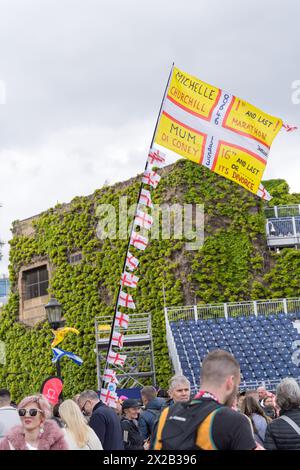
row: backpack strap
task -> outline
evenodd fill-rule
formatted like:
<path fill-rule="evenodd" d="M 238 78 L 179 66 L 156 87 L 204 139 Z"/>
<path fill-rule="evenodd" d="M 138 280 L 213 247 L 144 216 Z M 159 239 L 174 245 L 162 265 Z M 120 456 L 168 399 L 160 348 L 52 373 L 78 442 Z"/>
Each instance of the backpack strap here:
<path fill-rule="evenodd" d="M 283 420 L 286 422 L 295 430 L 298 435 L 300 435 L 300 428 L 292 419 L 287 416 L 284 415 L 279 418 Z"/>
<path fill-rule="evenodd" d="M 158 422 L 157 431 L 154 430 L 155 435 L 153 437 L 153 447 L 151 447 L 155 450 L 162 450 L 162 442 L 161 438 L 162 436 L 162 432 L 168 416 L 170 408 L 166 406 L 162 411 L 160 418 Z"/>

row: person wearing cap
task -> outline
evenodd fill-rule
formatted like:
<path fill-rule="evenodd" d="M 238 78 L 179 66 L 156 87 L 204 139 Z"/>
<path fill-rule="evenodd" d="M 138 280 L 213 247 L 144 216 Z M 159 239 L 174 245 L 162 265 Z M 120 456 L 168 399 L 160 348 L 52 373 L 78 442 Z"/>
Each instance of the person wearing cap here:
<path fill-rule="evenodd" d="M 145 450 L 149 449 L 149 444 L 144 439 L 138 428 L 138 421 L 141 405 L 136 399 L 126 399 L 122 404 L 122 409 L 123 415 L 121 419 L 121 426 L 123 434 L 123 441 L 125 450 Z"/>

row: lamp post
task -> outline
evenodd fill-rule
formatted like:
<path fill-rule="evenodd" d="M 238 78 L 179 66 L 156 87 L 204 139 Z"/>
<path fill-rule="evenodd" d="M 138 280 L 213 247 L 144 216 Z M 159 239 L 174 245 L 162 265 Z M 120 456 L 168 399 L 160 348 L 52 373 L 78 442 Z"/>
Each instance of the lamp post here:
<path fill-rule="evenodd" d="M 55 298 L 51 298 L 49 302 L 44 307 L 46 311 L 48 321 L 50 325 L 53 330 L 57 330 L 59 327 L 63 325 L 62 314 L 62 306 Z M 57 376 L 61 379 L 61 373 L 60 362 L 58 359 L 56 363 Z"/>

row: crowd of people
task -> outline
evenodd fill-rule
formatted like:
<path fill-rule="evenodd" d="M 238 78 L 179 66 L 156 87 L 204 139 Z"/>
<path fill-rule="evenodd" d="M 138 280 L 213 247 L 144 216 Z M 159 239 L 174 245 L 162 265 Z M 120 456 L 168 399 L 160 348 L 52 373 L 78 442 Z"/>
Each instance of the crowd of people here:
<path fill-rule="evenodd" d="M 300 450 L 300 388 L 295 379 L 285 378 L 280 382 L 275 393 L 269 392 L 262 386 L 255 390 L 239 390 L 240 378 L 240 365 L 230 353 L 219 349 L 208 354 L 202 363 L 200 389 L 196 395 L 191 396 L 190 384 L 186 377 L 177 374 L 170 380 L 168 390 L 157 390 L 151 386 L 145 386 L 141 391 L 139 400 L 121 396 L 115 409 L 107 406 L 100 400 L 97 392 L 90 390 L 85 391 L 52 407 L 43 395 L 39 394 L 26 397 L 17 405 L 12 403 L 9 391 L 5 389 L 0 389 L 0 450 L 166 450 L 188 450 L 192 449 L 215 450 Z"/>

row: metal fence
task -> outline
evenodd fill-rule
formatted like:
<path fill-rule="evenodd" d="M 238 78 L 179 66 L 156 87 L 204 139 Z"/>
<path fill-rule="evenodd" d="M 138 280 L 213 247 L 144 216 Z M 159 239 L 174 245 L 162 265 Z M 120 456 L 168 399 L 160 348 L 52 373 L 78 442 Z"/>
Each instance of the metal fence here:
<path fill-rule="evenodd" d="M 265 210 L 265 214 L 266 218 L 281 217 L 288 217 L 299 216 L 300 214 L 300 205 L 286 205 L 270 207 L 266 207 Z"/>
<path fill-rule="evenodd" d="M 179 357 L 175 343 L 174 338 L 172 334 L 170 324 L 168 318 L 166 308 L 165 310 L 165 314 L 166 332 L 166 336 L 170 358 L 171 358 L 173 366 L 174 369 L 176 374 L 178 374 L 182 375 L 182 369 Z"/>
<path fill-rule="evenodd" d="M 168 318 L 170 322 L 182 320 L 190 320 L 195 318 L 195 310 L 194 306 L 184 307 L 185 306 L 181 307 L 174 307 L 166 308 Z"/>
<path fill-rule="evenodd" d="M 128 327 L 126 330 L 126 335 L 152 335 L 151 328 L 151 315 L 148 313 L 132 313 L 130 315 Z M 109 339 L 110 335 L 112 320 L 112 316 L 105 316 L 103 317 L 96 317 L 95 321 L 96 341 L 100 340 Z M 121 332 L 124 329 L 120 328 Z"/>
<path fill-rule="evenodd" d="M 256 390 L 260 386 L 264 386 L 266 390 L 271 392 L 275 392 L 278 385 L 282 379 L 279 378 L 275 380 L 266 379 L 260 380 L 245 381 L 241 381 L 239 388 L 240 391 L 246 390 Z M 198 383 L 194 383 L 192 384 L 191 385 L 191 396 L 193 397 L 199 390 L 200 384 Z M 296 377 L 293 377 L 297 382 L 300 386 L 300 377 L 294 378 Z"/>
<path fill-rule="evenodd" d="M 273 314 L 286 313 L 284 314 L 300 312 L 300 298 L 292 298 L 288 299 L 275 299 L 251 301 L 229 303 L 201 305 L 174 307 L 166 307 L 165 311 L 168 322 L 176 322 L 182 320 L 195 320 L 193 321 L 212 319 L 216 320 L 224 317 L 228 320 L 229 317 L 247 316 L 254 315 L 256 316 L 261 315 L 267 316 Z"/>
<path fill-rule="evenodd" d="M 267 219 L 266 224 L 266 232 L 268 237 L 297 237 L 300 233 L 300 216 L 296 217 L 278 218 L 273 218 Z"/>

